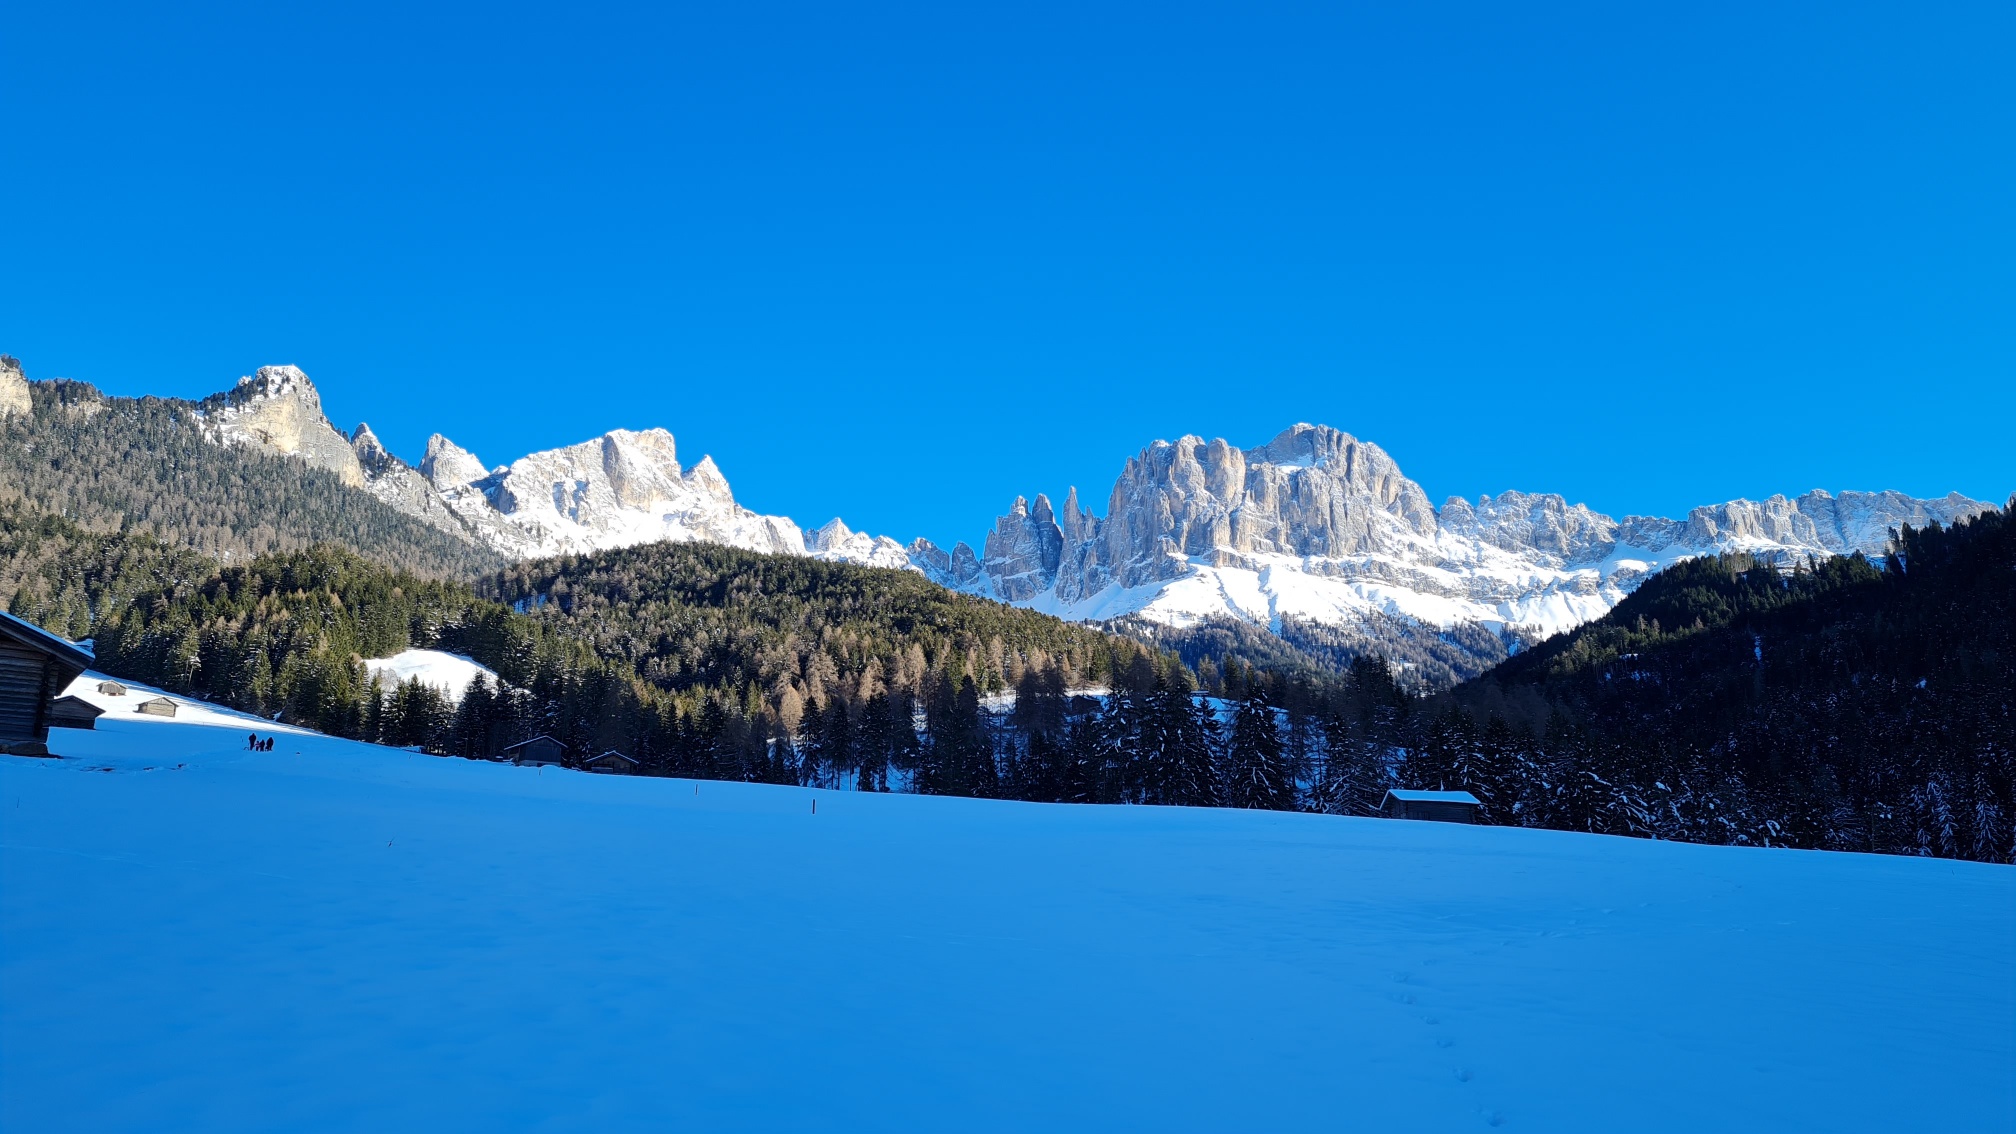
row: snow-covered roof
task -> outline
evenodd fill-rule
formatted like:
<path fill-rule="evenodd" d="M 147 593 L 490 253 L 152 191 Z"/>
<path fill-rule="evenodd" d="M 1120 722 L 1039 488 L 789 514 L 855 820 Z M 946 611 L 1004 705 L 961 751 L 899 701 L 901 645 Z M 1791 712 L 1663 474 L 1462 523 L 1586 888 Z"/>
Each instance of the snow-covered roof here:
<path fill-rule="evenodd" d="M 1439 802 L 1465 804 L 1481 806 L 1481 801 L 1468 791 L 1432 791 L 1392 789 L 1387 792 L 1388 797 L 1405 802 Z"/>
<path fill-rule="evenodd" d="M 56 656 L 73 665 L 80 671 L 89 667 L 94 659 L 89 649 L 4 611 L 0 611 L 0 637 L 10 637 L 25 644 Z"/>

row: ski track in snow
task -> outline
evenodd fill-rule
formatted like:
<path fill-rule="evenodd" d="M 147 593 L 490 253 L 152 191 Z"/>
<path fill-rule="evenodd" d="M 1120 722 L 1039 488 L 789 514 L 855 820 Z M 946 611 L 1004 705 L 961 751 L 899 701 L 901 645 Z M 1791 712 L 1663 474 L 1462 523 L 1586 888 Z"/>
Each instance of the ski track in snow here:
<path fill-rule="evenodd" d="M 362 745 L 195 706 L 171 722 L 109 712 L 96 732 L 57 731 L 58 761 L 0 757 L 0 1126 L 8 1130 L 1085 1130 L 1982 1131 L 2016 1128 L 2016 871 L 1953 861 L 1689 846 L 1551 832 L 1216 810 L 1053 806 L 614 777 L 451 760 Z M 243 752 L 248 723 L 282 738 L 272 754 Z"/>

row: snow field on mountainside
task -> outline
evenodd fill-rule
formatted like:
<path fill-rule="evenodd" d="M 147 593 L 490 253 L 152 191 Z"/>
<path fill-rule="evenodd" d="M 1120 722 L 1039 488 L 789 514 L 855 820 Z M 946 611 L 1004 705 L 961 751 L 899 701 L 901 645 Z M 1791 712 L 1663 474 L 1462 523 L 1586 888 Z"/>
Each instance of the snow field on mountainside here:
<path fill-rule="evenodd" d="M 9 1130 L 1270 1130 L 1792 1131 L 2005 1130 L 2016 1126 L 2016 870 L 1965 862 L 1689 846 L 1548 832 L 1221 810 L 1056 806 L 617 777 L 441 759 L 284 729 L 273 753 L 243 751 L 247 717 L 194 708 L 169 721 L 109 712 L 96 732 L 57 732 L 58 760 L 0 760 L 0 1127 Z"/>

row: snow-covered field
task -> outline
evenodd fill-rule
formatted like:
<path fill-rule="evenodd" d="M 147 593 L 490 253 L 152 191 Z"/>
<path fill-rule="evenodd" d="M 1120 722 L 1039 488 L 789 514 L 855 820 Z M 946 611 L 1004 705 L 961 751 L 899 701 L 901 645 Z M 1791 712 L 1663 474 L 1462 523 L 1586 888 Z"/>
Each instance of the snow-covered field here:
<path fill-rule="evenodd" d="M 60 760 L 0 759 L 0 1128 L 10 1131 L 463 1130 L 1076 1130 L 1983 1131 L 2016 1129 L 2016 870 L 1958 862 L 1699 847 L 1532 831 L 1227 811 L 1049 806 L 625 778 L 447 760 L 328 739 L 204 710 L 166 722 L 113 711 L 95 732 L 57 732 Z M 243 751 L 251 728 L 280 736 L 273 753 Z"/>

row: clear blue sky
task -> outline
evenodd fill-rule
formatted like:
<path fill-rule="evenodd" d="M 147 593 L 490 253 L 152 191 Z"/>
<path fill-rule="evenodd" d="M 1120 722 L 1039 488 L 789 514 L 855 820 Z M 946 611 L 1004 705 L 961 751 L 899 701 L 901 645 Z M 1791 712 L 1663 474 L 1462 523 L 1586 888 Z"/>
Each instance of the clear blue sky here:
<path fill-rule="evenodd" d="M 1078 485 L 1098 508 L 1125 458 L 1153 439 L 1194 432 L 1253 445 L 1295 420 L 1323 421 L 1385 446 L 1432 495 L 1555 490 L 1617 515 L 1826 486 L 2006 497 L 2016 482 L 2016 5 L 1737 4 L 1056 6 L 470 5 L 12 6 L 3 26 L 0 349 L 22 356 L 32 377 L 83 377 L 116 394 L 203 395 L 268 361 L 303 365 L 341 427 L 365 419 L 410 460 L 437 428 L 494 463 L 619 427 L 667 426 L 689 459 L 711 452 L 749 507 L 897 535 L 977 539 L 1014 496 Z"/>

